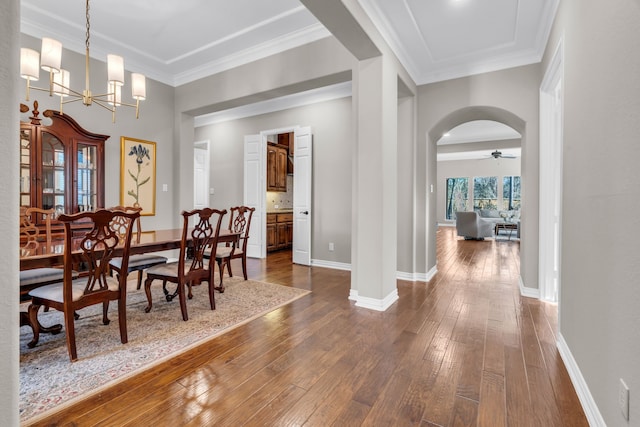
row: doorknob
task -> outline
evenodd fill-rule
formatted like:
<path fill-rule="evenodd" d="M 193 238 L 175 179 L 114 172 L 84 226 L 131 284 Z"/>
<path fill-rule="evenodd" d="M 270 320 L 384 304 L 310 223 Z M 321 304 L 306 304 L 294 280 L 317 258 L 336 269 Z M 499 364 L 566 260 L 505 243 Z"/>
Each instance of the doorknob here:
<path fill-rule="evenodd" d="M 300 214 L 308 215 L 310 213 L 307 211 L 301 211 Z"/>

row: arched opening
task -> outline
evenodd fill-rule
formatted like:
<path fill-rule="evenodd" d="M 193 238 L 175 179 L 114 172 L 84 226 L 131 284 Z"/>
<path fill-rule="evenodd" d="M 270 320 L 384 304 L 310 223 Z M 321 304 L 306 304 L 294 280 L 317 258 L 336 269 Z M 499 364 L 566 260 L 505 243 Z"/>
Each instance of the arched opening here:
<path fill-rule="evenodd" d="M 506 126 L 519 134 L 522 188 L 520 235 L 522 239 L 520 249 L 520 282 L 521 292 L 526 295 L 529 291 L 524 286 L 528 271 L 533 275 L 537 272 L 537 223 L 538 219 L 537 204 L 537 171 L 527 169 L 525 158 L 527 154 L 527 131 L 525 121 L 520 117 L 505 109 L 490 106 L 469 106 L 449 113 L 440 120 L 427 132 L 426 187 L 428 195 L 427 200 L 425 224 L 427 232 L 427 262 L 431 265 L 435 265 L 435 252 L 436 233 L 438 225 L 438 198 L 445 196 L 437 190 L 438 183 L 438 142 L 444 134 L 463 124 L 476 121 L 489 121 L 498 123 Z M 490 153 L 499 147 L 484 146 Z M 536 285 L 537 277 L 532 276 L 529 281 Z M 490 141 L 488 145 L 496 145 L 497 141 Z M 505 152 L 507 147 L 499 151 Z M 527 187 L 532 189 L 527 192 Z M 528 258 L 524 256 L 528 253 Z M 513 141 L 508 144 L 516 143 Z"/>

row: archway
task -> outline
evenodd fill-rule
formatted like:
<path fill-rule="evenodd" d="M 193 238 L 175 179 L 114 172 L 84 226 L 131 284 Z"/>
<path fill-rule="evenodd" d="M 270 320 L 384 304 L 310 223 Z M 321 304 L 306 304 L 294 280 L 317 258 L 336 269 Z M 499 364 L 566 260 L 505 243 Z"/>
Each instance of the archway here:
<path fill-rule="evenodd" d="M 436 205 L 438 194 L 432 190 L 437 183 L 437 149 L 436 144 L 443 134 L 461 124 L 472 121 L 481 120 L 489 120 L 501 123 L 514 129 L 521 135 L 522 157 L 522 202 L 521 219 L 520 284 L 521 294 L 538 298 L 537 289 L 526 288 L 523 283 L 529 283 L 537 287 L 537 261 L 538 201 L 537 172 L 526 168 L 525 156 L 527 155 L 527 130 L 525 120 L 512 112 L 501 108 L 490 106 L 469 106 L 451 112 L 435 123 L 427 133 L 426 141 L 427 151 L 426 164 L 427 170 L 427 188 L 430 193 L 427 198 L 426 214 L 427 246 L 428 262 L 435 264 L 435 244 L 437 225 L 436 220 L 437 216 Z"/>

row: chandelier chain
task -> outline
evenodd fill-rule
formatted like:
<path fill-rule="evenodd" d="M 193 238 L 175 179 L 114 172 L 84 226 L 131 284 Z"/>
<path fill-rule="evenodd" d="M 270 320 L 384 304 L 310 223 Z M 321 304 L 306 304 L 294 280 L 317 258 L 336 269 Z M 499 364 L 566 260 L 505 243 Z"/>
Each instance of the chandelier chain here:
<path fill-rule="evenodd" d="M 86 0 L 86 48 L 89 49 L 90 43 L 90 21 L 89 4 L 89 0 Z"/>

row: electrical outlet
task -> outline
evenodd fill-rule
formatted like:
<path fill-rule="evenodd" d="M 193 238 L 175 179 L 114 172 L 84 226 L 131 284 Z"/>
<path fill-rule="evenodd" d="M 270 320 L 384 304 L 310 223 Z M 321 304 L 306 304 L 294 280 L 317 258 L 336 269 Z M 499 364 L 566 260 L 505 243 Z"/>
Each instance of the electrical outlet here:
<path fill-rule="evenodd" d="M 623 379 L 620 379 L 619 390 L 618 403 L 625 420 L 629 421 L 629 389 Z"/>
<path fill-rule="evenodd" d="M 335 243 L 331 242 L 329 244 L 329 251 L 334 251 L 334 244 Z"/>

